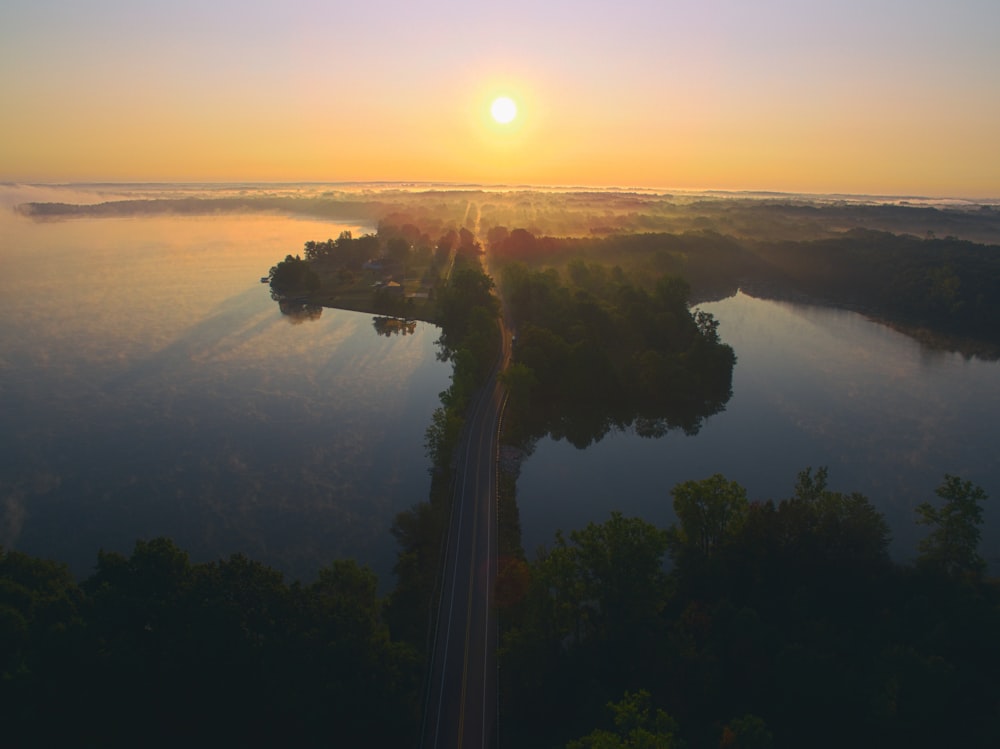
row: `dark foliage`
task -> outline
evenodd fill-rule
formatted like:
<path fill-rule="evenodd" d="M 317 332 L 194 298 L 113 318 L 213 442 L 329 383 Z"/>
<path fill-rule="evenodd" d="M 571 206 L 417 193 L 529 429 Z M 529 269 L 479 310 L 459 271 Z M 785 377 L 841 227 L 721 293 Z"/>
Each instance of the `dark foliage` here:
<path fill-rule="evenodd" d="M 426 448 L 437 470 L 445 470 L 449 464 L 453 447 L 457 442 L 464 420 L 465 408 L 473 394 L 487 379 L 497 363 L 500 343 L 499 302 L 492 293 L 493 281 L 483 270 L 478 260 L 459 253 L 448 283 L 438 291 L 436 316 L 442 331 L 438 341 L 440 358 L 453 363 L 452 382 L 448 390 L 441 393 L 441 406 L 435 412 L 426 435 Z"/>
<path fill-rule="evenodd" d="M 931 341 L 935 335 L 954 348 L 994 357 L 1000 340 L 1000 246 L 979 244 L 951 237 L 917 236 L 857 228 L 821 238 L 789 239 L 780 242 L 730 236 L 706 230 L 677 234 L 655 233 L 615 235 L 602 238 L 571 238 L 537 237 L 519 228 L 498 239 L 493 250 L 499 262 L 522 262 L 534 267 L 555 263 L 579 265 L 584 260 L 619 263 L 636 283 L 651 292 L 653 282 L 665 274 L 682 276 L 690 283 L 694 296 L 702 299 L 729 296 L 741 288 L 764 298 L 789 299 L 855 309 Z M 767 204 L 757 206 L 758 215 L 767 215 Z"/>
<path fill-rule="evenodd" d="M 893 322 L 928 327 L 943 333 L 1000 343 L 997 322 L 1000 318 L 1000 247 L 990 247 L 953 239 L 928 239 L 857 229 L 833 239 L 760 245 L 755 250 L 769 271 L 764 278 L 780 293 L 781 289 L 838 305 L 855 307 Z"/>
<path fill-rule="evenodd" d="M 1000 736 L 994 716 L 1000 704 L 1000 687 L 995 677 L 1000 664 L 1000 591 L 994 582 L 939 565 L 940 538 L 927 547 L 928 563 L 913 568 L 892 564 L 887 553 L 889 537 L 885 521 L 863 495 L 830 491 L 824 469 L 800 473 L 792 496 L 782 501 L 748 502 L 742 487 L 719 476 L 678 485 L 673 492 L 678 524 L 664 532 L 642 521 L 614 515 L 606 522 L 560 537 L 529 566 L 530 586 L 523 601 L 505 610 L 501 674 L 507 745 L 522 747 L 562 746 L 575 737 L 586 736 L 577 746 L 672 746 L 879 747 L 996 746 Z M 980 491 L 949 476 L 938 492 L 948 502 L 984 499 Z M 663 573 L 664 551 L 673 562 L 669 573 Z M 611 703 L 614 726 L 604 706 Z"/>
<path fill-rule="evenodd" d="M 548 433 L 582 447 L 602 438 L 610 429 L 634 426 L 640 434 L 658 436 L 673 428 L 696 433 L 705 417 L 721 410 L 729 397 L 735 356 L 731 348 L 719 341 L 716 321 L 708 314 L 688 310 L 689 285 L 680 277 L 662 276 L 650 292 L 631 284 L 618 272 L 576 261 L 567 268 L 571 284 L 563 284 L 556 271 L 533 271 L 518 263 L 504 268 L 503 289 L 519 337 L 514 352 L 516 365 L 505 376 L 513 396 L 509 409 L 515 438 L 528 441 Z"/>
<path fill-rule="evenodd" d="M 308 260 L 304 260 L 297 256 L 287 255 L 285 259 L 271 268 L 269 273 L 270 285 L 273 294 L 279 297 L 288 295 L 313 293 L 319 290 L 321 284 L 318 276 L 311 267 Z"/>
<path fill-rule="evenodd" d="M 336 240 L 330 239 L 323 241 L 307 241 L 304 245 L 304 259 L 327 271 L 334 269 L 343 269 L 358 272 L 366 261 L 379 257 L 381 252 L 381 244 L 377 236 L 369 234 L 353 238 L 351 231 L 343 231 Z"/>
<path fill-rule="evenodd" d="M 64 566 L 9 551 L 0 555 L 0 711 L 4 746 L 331 746 L 405 746 L 416 733 L 419 719 L 419 663 L 413 649 L 392 639 L 383 618 L 374 574 L 351 561 L 337 561 L 322 570 L 312 585 L 286 584 L 279 572 L 239 555 L 213 563 L 191 565 L 186 554 L 165 538 L 138 543 L 130 557 L 101 552 L 95 573 L 78 587 Z"/>

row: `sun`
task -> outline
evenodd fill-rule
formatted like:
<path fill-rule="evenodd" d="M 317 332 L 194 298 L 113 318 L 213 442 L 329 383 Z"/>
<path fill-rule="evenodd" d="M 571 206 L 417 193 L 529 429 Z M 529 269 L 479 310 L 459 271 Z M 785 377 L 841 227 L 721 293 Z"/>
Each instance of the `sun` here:
<path fill-rule="evenodd" d="M 513 121 L 517 115 L 517 105 L 511 98 L 504 96 L 496 98 L 492 103 L 490 110 L 493 118 L 498 123 L 503 124 L 507 124 Z"/>

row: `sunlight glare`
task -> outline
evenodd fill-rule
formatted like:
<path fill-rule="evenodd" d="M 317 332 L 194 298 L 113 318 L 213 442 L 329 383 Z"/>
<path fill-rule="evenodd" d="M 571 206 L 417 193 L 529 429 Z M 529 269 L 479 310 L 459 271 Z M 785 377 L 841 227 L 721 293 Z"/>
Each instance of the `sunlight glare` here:
<path fill-rule="evenodd" d="M 517 107 L 514 101 L 508 97 L 499 97 L 493 101 L 491 108 L 491 113 L 495 121 L 501 124 L 507 124 L 514 120 L 517 114 Z"/>

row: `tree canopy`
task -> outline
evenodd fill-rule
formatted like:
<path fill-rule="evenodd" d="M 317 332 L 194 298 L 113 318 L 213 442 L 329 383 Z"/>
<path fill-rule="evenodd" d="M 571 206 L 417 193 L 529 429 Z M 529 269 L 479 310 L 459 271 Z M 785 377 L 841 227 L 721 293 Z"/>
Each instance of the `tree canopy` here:
<path fill-rule="evenodd" d="M 939 507 L 925 501 L 917 507 L 918 522 L 931 527 L 931 532 L 919 544 L 921 562 L 953 574 L 957 573 L 980 574 L 985 568 L 985 562 L 977 550 L 981 536 L 980 527 L 983 521 L 983 503 L 988 497 L 983 489 L 953 475 L 946 475 L 942 484 L 934 492 L 944 503 Z"/>
<path fill-rule="evenodd" d="M 826 468 L 802 470 L 785 500 L 748 501 L 744 488 L 720 475 L 680 483 L 671 490 L 677 522 L 665 530 L 613 512 L 607 521 L 554 537 L 553 546 L 526 564 L 527 591 L 519 602 L 504 608 L 500 675 L 507 739 L 517 746 L 623 747 L 627 746 L 816 747 L 965 744 L 994 745 L 1000 736 L 992 716 L 1000 691 L 993 676 L 1000 663 L 995 633 L 1000 623 L 1000 590 L 975 575 L 941 575 L 934 565 L 894 565 L 887 556 L 888 532 L 883 518 L 863 495 L 830 490 Z M 954 514 L 972 521 L 983 494 L 976 486 L 948 476 L 938 495 L 963 507 Z M 941 548 L 932 525 L 931 547 Z M 958 534 L 966 550 L 972 536 Z"/>
<path fill-rule="evenodd" d="M 6 746 L 174 746 L 178 745 L 325 746 L 332 740 L 351 745 L 404 746 L 418 729 L 420 674 L 418 652 L 393 639 L 384 618 L 373 572 L 350 561 L 339 560 L 320 570 L 313 584 L 286 583 L 280 573 L 240 555 L 210 563 L 192 564 L 186 553 L 166 538 L 137 542 L 131 556 L 100 552 L 94 574 L 78 586 L 64 566 L 8 551 L 0 553 L 0 712 Z"/>
<path fill-rule="evenodd" d="M 297 256 L 287 255 L 285 259 L 271 268 L 269 274 L 271 291 L 276 294 L 283 295 L 312 293 L 318 291 L 321 285 L 319 277 L 311 267 L 308 261 Z"/>
<path fill-rule="evenodd" d="M 709 313 L 688 310 L 689 287 L 683 279 L 664 275 L 649 292 L 626 281 L 619 273 L 583 263 L 571 265 L 567 284 L 555 270 L 534 271 L 514 262 L 503 269 L 502 289 L 519 336 L 514 353 L 515 367 L 507 377 L 518 386 L 508 409 L 515 439 L 528 442 L 547 433 L 582 447 L 602 438 L 611 429 L 633 426 L 640 435 L 658 436 L 673 428 L 696 433 L 705 418 L 723 408 L 730 395 L 735 353 L 719 340 L 717 324 Z"/>

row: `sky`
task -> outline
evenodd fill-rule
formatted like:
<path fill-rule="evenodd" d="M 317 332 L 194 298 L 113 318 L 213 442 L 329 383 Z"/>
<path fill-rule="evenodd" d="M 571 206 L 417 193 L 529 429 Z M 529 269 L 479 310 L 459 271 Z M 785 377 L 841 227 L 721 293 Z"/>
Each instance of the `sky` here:
<path fill-rule="evenodd" d="M 981 198 L 1000 198 L 1000 3 L 995 0 L 840 0 L 833 2 L 778 0 L 507 0 L 501 3 L 305 0 L 4 0 L 0 6 L 0 182 L 270 182 L 411 181 L 746 190 Z M 518 103 L 518 118 L 505 126 L 491 120 L 490 103 L 502 94 Z"/>

